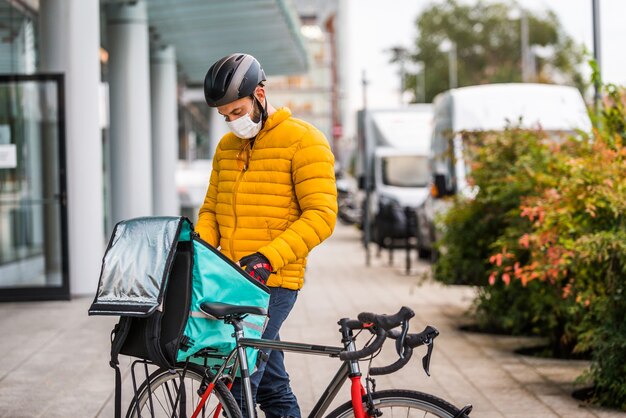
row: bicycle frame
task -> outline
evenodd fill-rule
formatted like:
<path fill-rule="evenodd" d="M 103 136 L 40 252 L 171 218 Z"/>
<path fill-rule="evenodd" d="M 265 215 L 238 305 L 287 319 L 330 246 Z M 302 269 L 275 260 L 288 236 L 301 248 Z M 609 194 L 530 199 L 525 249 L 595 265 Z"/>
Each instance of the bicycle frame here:
<path fill-rule="evenodd" d="M 244 403 L 247 409 L 247 417 L 254 417 L 254 405 L 250 383 L 250 376 L 247 364 L 247 357 L 245 348 L 268 349 L 312 355 L 322 355 L 332 357 L 339 357 L 339 353 L 343 351 L 356 351 L 353 335 L 351 329 L 342 329 L 344 347 L 329 346 L 254 338 L 254 339 L 243 337 L 243 331 L 234 323 L 235 328 L 236 348 L 232 350 L 208 387 L 195 410 L 192 418 L 196 417 L 214 386 L 215 382 L 222 376 L 225 369 L 235 360 L 235 367 L 240 366 L 244 393 Z M 351 397 L 355 418 L 367 418 L 366 412 L 362 408 L 362 397 L 366 392 L 361 382 L 361 374 L 358 360 L 343 362 L 310 413 L 308 418 L 321 418 L 327 410 L 330 405 L 347 379 L 351 379 Z M 214 416 L 218 417 L 221 411 L 217 410 Z"/>
<path fill-rule="evenodd" d="M 326 411 L 347 379 L 350 378 L 352 382 L 351 392 L 353 402 L 356 392 L 358 401 L 358 406 L 362 411 L 358 416 L 355 408 L 355 418 L 364 418 L 362 409 L 361 398 L 365 391 L 361 383 L 361 375 L 358 361 L 347 361 L 342 363 L 334 376 L 329 383 L 309 415 L 309 418 L 317 418 L 323 416 Z M 250 347 L 260 349 L 264 348 L 304 354 L 319 355 L 323 355 L 331 357 L 338 357 L 340 352 L 345 350 L 341 347 L 325 346 L 272 340 L 258 339 L 249 339 L 243 338 L 239 341 L 242 347 Z M 352 348 L 350 351 L 355 351 L 354 342 L 350 341 Z"/>

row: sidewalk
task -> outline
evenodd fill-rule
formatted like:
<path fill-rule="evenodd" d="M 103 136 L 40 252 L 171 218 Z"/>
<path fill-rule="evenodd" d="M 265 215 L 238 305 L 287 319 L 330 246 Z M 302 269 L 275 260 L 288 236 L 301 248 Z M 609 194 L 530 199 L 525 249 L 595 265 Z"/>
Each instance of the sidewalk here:
<path fill-rule="evenodd" d="M 421 330 L 427 323 L 436 327 L 442 332 L 436 341 L 431 366 L 431 378 L 427 377 L 420 366 L 423 350 L 418 349 L 409 365 L 391 377 L 377 377 L 377 388 L 412 388 L 437 395 L 460 407 L 468 402 L 474 405 L 473 417 L 622 417 L 626 414 L 582 406 L 570 396 L 574 380 L 587 366 L 586 362 L 540 359 L 512 354 L 515 348 L 536 343 L 533 339 L 484 335 L 458 331 L 458 324 L 467 323 L 466 310 L 472 299 L 472 289 L 460 286 L 446 287 L 429 282 L 420 285 L 420 277 L 429 270 L 426 264 L 416 264 L 411 275 L 404 274 L 404 252 L 397 251 L 394 267 L 388 267 L 386 253 L 379 260 L 373 255 L 371 268 L 364 267 L 365 257 L 355 229 L 339 225 L 332 238 L 315 249 L 311 257 L 305 286 L 281 336 L 283 340 L 300 341 L 328 345 L 340 345 L 336 322 L 340 317 L 355 317 L 361 310 L 392 314 L 403 305 L 411 306 L 417 314 L 412 323 L 413 331 Z M 86 314 L 92 298 L 80 298 L 69 302 L 9 303 L 0 306 L 0 417 L 112 417 L 114 374 L 109 365 L 109 334 L 116 318 L 90 317 Z M 287 353 L 287 366 L 304 414 L 308 413 L 338 367 L 337 359 Z M 391 363 L 395 352 L 386 350 L 376 360 L 377 364 Z M 345 387 L 340 395 L 342 403 L 349 397 Z M 131 386 L 126 369 L 126 390 Z M 129 395 L 127 390 L 123 401 L 128 405 Z M 127 367 L 130 361 L 123 359 L 123 366 Z"/>

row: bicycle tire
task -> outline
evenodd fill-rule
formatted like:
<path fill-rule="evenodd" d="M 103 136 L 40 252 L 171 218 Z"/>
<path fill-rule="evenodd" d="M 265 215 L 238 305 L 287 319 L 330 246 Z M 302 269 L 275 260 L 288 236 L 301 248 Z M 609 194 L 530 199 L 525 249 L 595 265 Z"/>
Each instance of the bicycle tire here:
<path fill-rule="evenodd" d="M 459 414 L 460 410 L 448 402 L 444 400 L 429 394 L 421 392 L 409 390 L 385 390 L 374 393 L 372 397 L 375 407 L 381 411 L 384 417 L 402 416 L 403 417 L 427 417 L 454 418 Z M 325 416 L 328 418 L 348 418 L 354 416 L 351 401 L 347 401 Z M 365 404 L 366 396 L 363 399 L 365 411 L 367 408 Z M 402 411 L 398 415 L 397 411 Z"/>
<path fill-rule="evenodd" d="M 176 402 L 180 380 L 184 366 L 174 368 L 175 374 L 170 369 L 160 368 L 153 372 L 139 387 L 128 408 L 126 418 L 147 417 L 163 418 L 168 417 L 179 417 L 180 405 L 175 411 L 173 406 Z M 206 407 L 200 417 L 212 417 L 218 405 L 222 408 L 221 416 L 229 418 L 241 418 L 242 414 L 235 400 L 229 390 L 223 382 L 218 380 L 211 394 L 205 402 Z M 191 417 L 202 396 L 197 393 L 205 372 L 204 368 L 194 364 L 189 364 L 185 373 L 184 385 L 186 397 L 186 416 Z M 208 370 L 211 379 L 214 375 Z M 150 391 L 147 390 L 150 381 Z M 153 397 L 150 401 L 150 392 Z"/>

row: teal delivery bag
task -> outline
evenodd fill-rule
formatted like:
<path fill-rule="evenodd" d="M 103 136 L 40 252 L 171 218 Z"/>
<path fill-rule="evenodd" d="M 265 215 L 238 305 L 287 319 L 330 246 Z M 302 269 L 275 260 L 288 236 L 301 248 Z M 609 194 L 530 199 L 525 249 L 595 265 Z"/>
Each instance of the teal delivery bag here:
<path fill-rule="evenodd" d="M 199 307 L 202 302 L 219 302 L 244 306 L 258 306 L 267 310 L 269 302 L 269 289 L 248 275 L 234 263 L 201 239 L 188 219 L 183 217 L 145 217 L 122 221 L 116 225 L 104 256 L 97 294 L 89 310 L 89 315 L 115 315 L 121 317 L 112 334 L 111 366 L 117 369 L 118 353 L 148 360 L 162 367 L 173 368 L 175 364 L 188 360 L 203 364 L 205 359 L 192 357 L 201 350 L 210 349 L 212 355 L 227 355 L 235 346 L 232 326 L 203 314 Z M 248 315 L 244 320 L 244 335 L 249 338 L 261 338 L 267 318 L 263 315 Z M 253 370 L 256 363 L 257 350 L 248 348 L 249 368 Z M 215 363 L 222 360 L 210 359 Z"/>
<path fill-rule="evenodd" d="M 210 347 L 216 350 L 218 354 L 228 354 L 235 346 L 233 334 L 234 330 L 231 325 L 225 325 L 223 321 L 210 318 L 200 310 L 200 305 L 205 302 L 218 302 L 236 305 L 258 306 L 267 309 L 269 304 L 269 289 L 246 273 L 223 255 L 194 234 L 193 238 L 194 258 L 190 314 L 186 324 L 184 335 L 190 338 L 188 346 L 178 352 L 178 361 L 182 361 L 204 348 Z M 257 315 L 249 315 L 243 320 L 244 334 L 247 338 L 260 338 L 265 327 L 267 316 Z M 250 370 L 254 370 L 258 349 L 247 348 Z M 203 359 L 197 359 L 197 362 L 202 363 Z"/>

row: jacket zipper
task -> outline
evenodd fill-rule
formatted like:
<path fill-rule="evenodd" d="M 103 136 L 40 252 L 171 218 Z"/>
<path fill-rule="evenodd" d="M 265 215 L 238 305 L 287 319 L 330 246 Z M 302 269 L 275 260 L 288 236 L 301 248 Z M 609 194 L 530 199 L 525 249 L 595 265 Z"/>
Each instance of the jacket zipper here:
<path fill-rule="evenodd" d="M 235 185 L 233 189 L 233 195 L 232 210 L 234 221 L 233 231 L 230 238 L 229 243 L 229 249 L 234 261 L 235 254 L 233 245 L 234 241 L 234 237 L 237 229 L 237 223 L 236 204 L 236 200 L 238 188 L 242 177 L 246 170 L 242 170 L 238 175 Z"/>
<path fill-rule="evenodd" d="M 232 233 L 229 241 L 230 251 L 233 258 L 235 257 L 233 244 L 234 242 L 234 238 L 237 228 L 236 200 L 239 184 L 245 173 L 249 168 L 253 153 L 254 145 L 252 145 L 249 152 L 249 156 L 248 163 L 245 165 L 243 170 L 239 172 L 235 185 L 233 189 L 233 199 L 232 210 L 234 221 L 233 233 Z M 265 133 L 261 132 L 254 141 L 255 145 L 258 141 Z"/>

